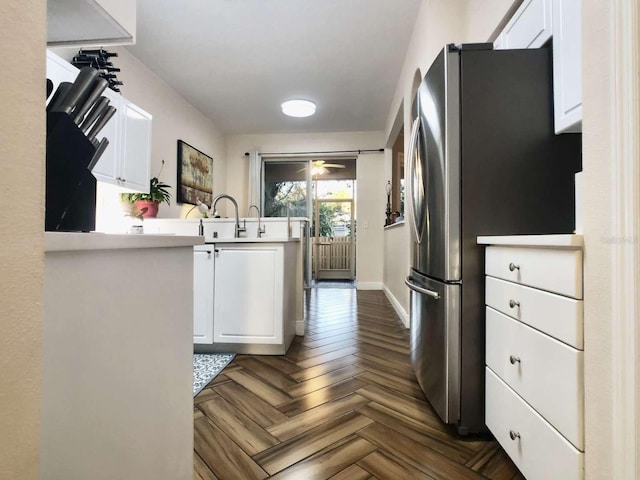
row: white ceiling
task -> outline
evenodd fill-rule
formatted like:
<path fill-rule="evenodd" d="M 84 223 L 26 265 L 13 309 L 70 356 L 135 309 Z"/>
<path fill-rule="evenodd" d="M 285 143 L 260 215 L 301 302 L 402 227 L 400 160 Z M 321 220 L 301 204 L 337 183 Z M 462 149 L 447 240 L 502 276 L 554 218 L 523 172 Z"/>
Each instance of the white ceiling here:
<path fill-rule="evenodd" d="M 296 133 L 383 130 L 420 5 L 422 0 L 137 0 L 137 43 L 128 49 L 211 120 L 222 132 L 230 134 L 263 133 Z M 280 103 L 290 98 L 303 98 L 317 102 L 317 112 L 312 118 L 291 119 L 280 112 Z"/>

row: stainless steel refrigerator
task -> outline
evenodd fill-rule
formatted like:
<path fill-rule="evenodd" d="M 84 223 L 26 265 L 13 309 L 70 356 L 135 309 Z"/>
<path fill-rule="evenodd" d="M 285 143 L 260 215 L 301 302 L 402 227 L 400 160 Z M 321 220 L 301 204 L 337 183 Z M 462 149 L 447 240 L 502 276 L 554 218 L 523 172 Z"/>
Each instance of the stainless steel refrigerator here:
<path fill-rule="evenodd" d="M 552 60 L 550 48 L 523 50 L 493 50 L 490 43 L 444 47 L 429 69 L 417 93 L 413 108 L 413 119 L 408 163 L 408 219 L 412 233 L 412 266 L 406 282 L 410 289 L 411 357 L 417 379 L 428 400 L 445 423 L 455 424 L 460 434 L 484 431 L 484 359 L 485 351 L 484 250 L 475 243 L 478 235 L 572 233 L 575 224 L 574 173 L 581 170 L 581 134 L 555 135 L 553 127 Z"/>

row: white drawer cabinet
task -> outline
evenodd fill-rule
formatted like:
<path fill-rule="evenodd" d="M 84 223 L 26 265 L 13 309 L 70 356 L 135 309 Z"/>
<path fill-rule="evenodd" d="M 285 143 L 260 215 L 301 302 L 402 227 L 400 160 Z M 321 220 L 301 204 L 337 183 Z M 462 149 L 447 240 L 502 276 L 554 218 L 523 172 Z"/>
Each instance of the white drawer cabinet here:
<path fill-rule="evenodd" d="M 584 414 L 583 353 L 488 307 L 486 314 L 486 365 L 522 397 L 566 438 L 580 450 L 584 450 L 583 420 Z"/>
<path fill-rule="evenodd" d="M 584 373 L 582 283 L 582 237 L 571 235 L 540 235 L 536 236 L 479 237 L 478 243 L 488 245 L 486 253 L 486 423 L 488 427 L 527 479 L 582 479 L 584 468 Z"/>
<path fill-rule="evenodd" d="M 582 252 L 578 250 L 537 249 L 514 247 L 489 247 L 486 253 L 486 274 L 494 277 L 576 298 L 582 298 Z"/>
<path fill-rule="evenodd" d="M 579 451 L 496 375 L 486 367 L 486 424 L 501 445 L 527 480 L 561 480 L 582 479 L 584 475 L 584 454 Z"/>
<path fill-rule="evenodd" d="M 492 277 L 486 277 L 486 305 L 538 330 L 542 331 L 559 340 L 578 349 L 583 349 L 583 302 L 575 299 Z"/>

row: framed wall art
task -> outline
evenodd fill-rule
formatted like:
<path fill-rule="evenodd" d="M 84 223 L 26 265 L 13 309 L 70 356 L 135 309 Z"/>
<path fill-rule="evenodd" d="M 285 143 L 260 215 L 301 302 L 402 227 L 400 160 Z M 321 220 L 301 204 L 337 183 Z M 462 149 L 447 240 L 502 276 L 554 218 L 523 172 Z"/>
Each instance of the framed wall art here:
<path fill-rule="evenodd" d="M 183 141 L 178 139 L 177 144 L 178 153 L 177 164 L 177 179 L 178 183 L 177 192 L 177 202 L 196 205 L 198 200 L 206 205 L 210 206 L 213 199 L 213 159 L 207 155 Z"/>

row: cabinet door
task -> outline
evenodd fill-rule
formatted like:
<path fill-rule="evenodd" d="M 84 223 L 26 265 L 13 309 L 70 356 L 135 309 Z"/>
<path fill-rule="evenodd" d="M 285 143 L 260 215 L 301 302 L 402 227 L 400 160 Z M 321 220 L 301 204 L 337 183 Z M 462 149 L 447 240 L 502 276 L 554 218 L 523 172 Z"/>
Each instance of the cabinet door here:
<path fill-rule="evenodd" d="M 216 245 L 214 311 L 214 343 L 238 343 L 277 344 L 283 341 L 282 321 L 283 311 L 282 301 L 283 297 L 283 247 L 275 245 L 259 246 L 248 246 Z"/>
<path fill-rule="evenodd" d="M 552 35 L 552 0 L 525 0 L 515 13 L 504 29 L 499 38 L 493 46 L 497 49 L 515 49 L 536 48 L 540 47 L 550 39 Z"/>
<path fill-rule="evenodd" d="M 553 56 L 554 78 L 554 102 L 555 132 L 581 132 L 582 109 L 581 54 L 581 0 L 553 0 L 553 25 L 554 47 Z"/>
<path fill-rule="evenodd" d="M 151 115 L 139 107 L 123 98 L 121 106 L 122 110 L 121 118 L 122 124 L 122 134 L 121 179 L 124 188 L 145 192 L 149 192 L 151 143 L 151 131 L 152 119 Z"/>
<path fill-rule="evenodd" d="M 61 82 L 74 82 L 74 81 L 78 74 L 79 70 L 75 67 L 57 55 L 48 50 L 46 51 L 46 77 L 53 82 L 53 89 L 52 93 L 46 102 L 48 104 L 55 92 Z"/>
<path fill-rule="evenodd" d="M 193 323 L 195 344 L 213 344 L 213 331 L 214 311 L 213 307 L 214 285 L 214 264 L 213 246 L 207 250 L 198 250 L 194 251 L 194 291 L 193 295 L 194 303 L 194 314 Z"/>
<path fill-rule="evenodd" d="M 122 125 L 120 112 L 122 99 L 121 95 L 108 88 L 102 95 L 110 100 L 109 105 L 116 107 L 116 113 L 103 128 L 97 136 L 98 139 L 107 138 L 109 143 L 103 154 L 97 164 L 93 168 L 92 173 L 96 179 L 100 181 L 117 185 L 121 185 L 120 176 L 118 169 L 118 162 L 121 155 L 120 149 L 121 145 L 120 138 Z"/>

